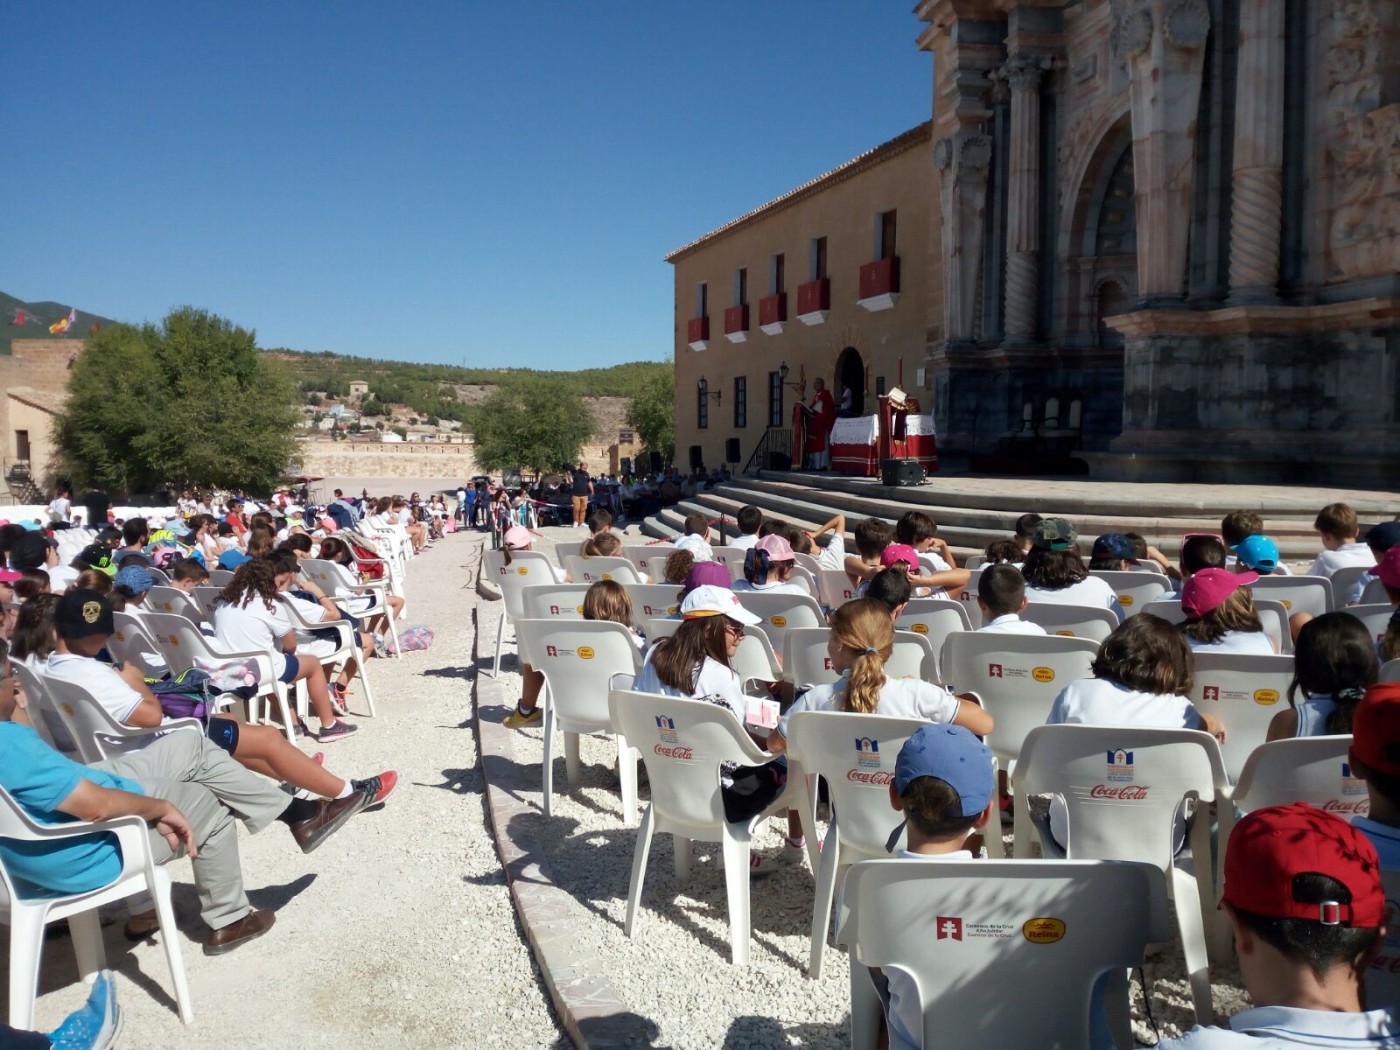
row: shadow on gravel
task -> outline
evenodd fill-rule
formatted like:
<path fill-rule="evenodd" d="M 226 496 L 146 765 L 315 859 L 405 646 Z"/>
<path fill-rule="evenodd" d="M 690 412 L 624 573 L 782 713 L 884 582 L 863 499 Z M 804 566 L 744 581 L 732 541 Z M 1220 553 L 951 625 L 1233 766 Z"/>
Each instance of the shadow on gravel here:
<path fill-rule="evenodd" d="M 478 767 L 470 769 L 444 769 L 442 772 L 443 782 L 435 784 L 414 782 L 415 786 L 426 787 L 450 791 L 457 795 L 482 794 L 484 782 L 483 772 Z"/>
<path fill-rule="evenodd" d="M 721 1050 L 786 1050 L 790 1045 L 787 1034 L 780 1022 L 773 1018 L 749 1015 L 735 1018 L 726 1034 Z"/>
<path fill-rule="evenodd" d="M 503 651 L 500 658 L 500 672 L 520 672 L 520 662 L 515 652 Z M 483 654 L 474 662 L 473 669 L 489 678 L 495 677 L 489 672 L 494 662 L 492 657 Z"/>
<path fill-rule="evenodd" d="M 477 667 L 468 664 L 469 666 L 429 668 L 420 672 L 420 677 L 446 678 L 473 681 L 477 678 L 479 672 Z"/>
<path fill-rule="evenodd" d="M 590 1045 L 654 1047 L 660 1034 L 659 1026 L 651 1019 L 629 1011 L 596 1017 L 585 1017 L 578 1022 L 581 1032 Z M 562 1036 L 549 1050 L 571 1050 L 574 1045 L 567 1037 Z"/>

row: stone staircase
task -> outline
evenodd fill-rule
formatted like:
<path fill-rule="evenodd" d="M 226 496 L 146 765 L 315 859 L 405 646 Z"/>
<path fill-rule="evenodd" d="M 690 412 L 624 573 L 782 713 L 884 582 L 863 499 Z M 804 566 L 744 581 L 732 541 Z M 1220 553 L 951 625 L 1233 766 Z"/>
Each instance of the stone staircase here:
<path fill-rule="evenodd" d="M 1309 563 L 1321 547 L 1311 525 L 1319 507 L 1339 499 L 1354 505 L 1363 523 L 1389 519 L 1400 513 L 1400 494 L 1349 492 L 1314 489 L 1274 489 L 1264 486 L 1139 485 L 1088 482 L 1082 479 L 933 477 L 931 485 L 890 489 L 873 480 L 815 474 L 768 472 L 739 478 L 666 509 L 643 522 L 643 531 L 654 538 L 668 538 L 681 533 L 685 516 L 693 512 L 730 519 L 726 534 L 734 535 L 733 516 L 746 504 L 812 529 L 839 513 L 846 516 L 848 537 L 855 520 L 872 515 L 892 521 L 909 509 L 921 509 L 935 518 L 941 534 L 960 556 L 981 552 L 988 542 L 1011 535 L 1016 517 L 1027 512 L 1067 517 L 1087 540 L 1104 532 L 1138 532 L 1171 557 L 1178 552 L 1182 535 L 1193 532 L 1217 533 L 1224 514 L 1246 506 L 1262 514 L 1267 532 L 1279 545 L 1284 561 Z"/>

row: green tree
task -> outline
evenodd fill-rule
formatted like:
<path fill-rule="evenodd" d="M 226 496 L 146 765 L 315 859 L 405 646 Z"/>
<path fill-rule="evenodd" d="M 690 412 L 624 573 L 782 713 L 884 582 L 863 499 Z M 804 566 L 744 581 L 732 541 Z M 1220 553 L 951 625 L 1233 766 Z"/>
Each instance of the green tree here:
<path fill-rule="evenodd" d="M 565 383 L 551 378 L 537 378 L 528 382 L 501 389 L 477 406 L 474 416 L 475 455 L 478 463 L 489 472 L 524 468 L 539 474 L 557 470 L 561 464 L 576 461 L 580 448 L 593 432 L 593 418 L 582 398 Z"/>
<path fill-rule="evenodd" d="M 667 463 L 673 462 L 675 450 L 675 383 L 673 370 L 668 368 L 663 372 L 653 372 L 647 376 L 629 402 L 626 417 L 628 425 L 632 427 L 646 452 L 658 452 Z"/>
<path fill-rule="evenodd" d="M 99 484 L 119 494 L 195 484 L 245 489 L 266 494 L 296 461 L 296 389 L 272 357 L 258 354 L 254 334 L 206 311 L 184 306 L 171 312 L 159 326 L 111 325 L 92 335 L 71 368 L 66 407 L 54 428 L 64 470 L 76 485 Z"/>

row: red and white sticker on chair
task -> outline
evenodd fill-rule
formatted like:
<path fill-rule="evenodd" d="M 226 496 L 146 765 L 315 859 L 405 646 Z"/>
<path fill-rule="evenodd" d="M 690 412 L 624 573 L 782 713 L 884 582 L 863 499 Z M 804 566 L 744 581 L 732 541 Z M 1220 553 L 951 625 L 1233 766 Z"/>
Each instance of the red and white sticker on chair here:
<path fill-rule="evenodd" d="M 654 717 L 660 742 L 654 746 L 653 751 L 660 756 L 682 761 L 690 761 L 693 757 L 693 748 L 685 746 L 679 746 L 679 737 L 675 720 L 669 716 L 659 715 Z"/>

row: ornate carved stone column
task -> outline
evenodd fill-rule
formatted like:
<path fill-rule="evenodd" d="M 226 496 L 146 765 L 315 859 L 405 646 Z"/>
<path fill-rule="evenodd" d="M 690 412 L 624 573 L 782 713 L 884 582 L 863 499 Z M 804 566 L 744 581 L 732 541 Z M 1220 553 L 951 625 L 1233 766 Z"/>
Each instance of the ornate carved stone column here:
<path fill-rule="evenodd" d="M 1230 279 L 1232 299 L 1246 301 L 1273 300 L 1279 277 L 1282 189 L 1285 43 L 1284 39 L 1285 5 L 1275 0 L 1241 0 L 1236 103 L 1233 149 Z"/>
<path fill-rule="evenodd" d="M 1130 83 L 1138 238 L 1139 294 L 1151 305 L 1168 305 L 1181 302 L 1185 296 L 1187 259 L 1191 224 L 1196 135 L 1205 47 L 1211 25 L 1207 0 L 1118 0 L 1116 34 L 1120 53 L 1127 54 Z"/>
<path fill-rule="evenodd" d="M 976 327 L 979 271 L 982 259 L 988 166 L 990 162 L 992 144 L 989 135 L 960 132 L 952 137 L 938 140 L 934 148 L 934 164 L 940 175 L 940 189 L 943 211 L 943 226 L 946 338 L 951 341 L 971 341 L 977 337 Z"/>
<path fill-rule="evenodd" d="M 1040 166 L 1040 83 L 1049 60 L 1039 56 L 1017 55 L 1000 71 L 1011 90 L 1007 204 L 1007 259 L 1005 279 L 1005 334 L 1010 341 L 1026 342 L 1036 334 L 1039 298 Z"/>

